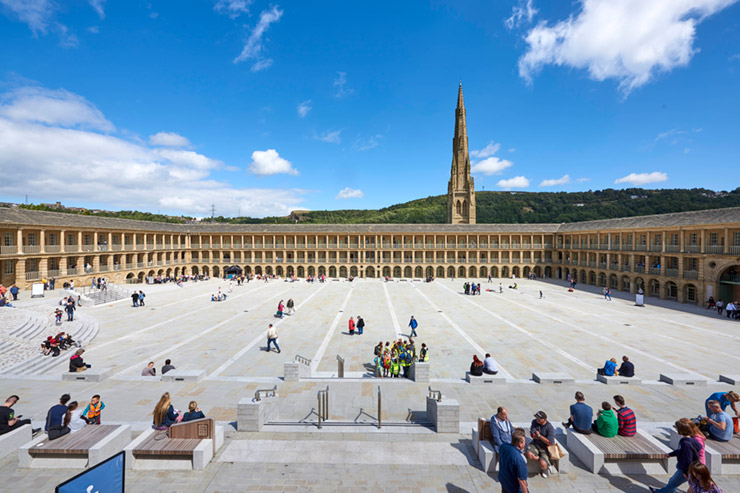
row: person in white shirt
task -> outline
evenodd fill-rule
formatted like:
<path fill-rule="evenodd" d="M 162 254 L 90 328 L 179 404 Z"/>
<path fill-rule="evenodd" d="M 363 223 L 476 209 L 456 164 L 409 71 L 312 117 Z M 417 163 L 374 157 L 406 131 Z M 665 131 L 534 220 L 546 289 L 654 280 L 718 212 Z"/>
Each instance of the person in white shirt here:
<path fill-rule="evenodd" d="M 71 401 L 67 407 L 68 409 L 64 419 L 64 425 L 70 428 L 70 433 L 73 433 L 82 429 L 87 423 L 81 416 L 82 410 L 78 406 L 77 401 Z"/>
<path fill-rule="evenodd" d="M 495 361 L 488 352 L 483 362 L 484 364 L 483 372 L 487 374 L 496 375 L 499 370 Z"/>

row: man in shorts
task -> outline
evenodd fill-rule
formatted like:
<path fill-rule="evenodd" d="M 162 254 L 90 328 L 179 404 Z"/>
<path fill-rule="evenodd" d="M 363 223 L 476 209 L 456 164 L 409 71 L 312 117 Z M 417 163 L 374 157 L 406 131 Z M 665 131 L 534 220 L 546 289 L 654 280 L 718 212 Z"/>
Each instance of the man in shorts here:
<path fill-rule="evenodd" d="M 555 430 L 551 423 L 548 422 L 546 413 L 543 411 L 538 411 L 535 415 L 530 427 L 531 442 L 529 439 L 526 449 L 526 454 L 528 458 L 539 462 L 541 477 L 548 478 L 548 470 L 551 463 L 548 447 L 555 443 Z"/>

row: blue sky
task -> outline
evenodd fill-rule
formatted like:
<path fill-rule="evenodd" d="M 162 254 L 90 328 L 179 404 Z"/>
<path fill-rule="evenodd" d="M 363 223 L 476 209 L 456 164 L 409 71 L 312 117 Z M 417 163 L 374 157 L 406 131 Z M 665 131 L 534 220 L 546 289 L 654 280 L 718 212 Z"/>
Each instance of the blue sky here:
<path fill-rule="evenodd" d="M 573 191 L 638 185 L 653 188 L 701 187 L 733 190 L 739 155 L 740 5 L 734 0 L 579 0 L 572 2 L 514 1 L 314 2 L 267 2 L 256 0 L 142 1 L 88 0 L 0 0 L 0 169 L 0 201 L 62 202 L 69 205 L 207 216 L 213 203 L 218 215 L 284 215 L 294 209 L 375 208 L 447 192 L 458 81 L 463 80 L 471 153 L 477 190 Z"/>

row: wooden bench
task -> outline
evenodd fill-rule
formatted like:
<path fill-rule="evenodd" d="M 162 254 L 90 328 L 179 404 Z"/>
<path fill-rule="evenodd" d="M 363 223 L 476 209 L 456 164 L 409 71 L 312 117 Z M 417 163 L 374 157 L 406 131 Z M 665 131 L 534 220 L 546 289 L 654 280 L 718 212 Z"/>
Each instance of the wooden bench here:
<path fill-rule="evenodd" d="M 54 440 L 48 440 L 47 434 L 42 434 L 24 445 L 18 450 L 19 468 L 83 468 L 95 465 L 105 460 L 116 453 L 120 452 L 130 440 L 131 436 L 130 425 L 88 425 L 76 432 L 68 434 Z"/>
<path fill-rule="evenodd" d="M 32 440 L 32 425 L 24 425 L 10 432 L 0 435 L 0 459 L 17 452 L 20 447 Z"/>
<path fill-rule="evenodd" d="M 473 376 L 470 372 L 466 372 L 466 381 L 471 384 L 497 384 L 502 385 L 507 383 L 506 377 L 499 375 L 484 374 L 481 376 Z"/>
<path fill-rule="evenodd" d="M 490 420 L 479 418 L 477 428 L 473 428 L 472 435 L 473 449 L 480 462 L 484 472 L 497 474 L 498 468 L 498 456 L 494 449 L 493 439 L 490 427 Z M 565 455 L 559 460 L 553 460 L 549 470 L 550 474 L 564 474 L 568 472 L 570 463 L 567 450 L 563 447 L 563 441 L 556 439 Z M 540 473 L 540 467 L 538 461 L 527 460 L 528 473 L 531 475 L 536 475 Z M 523 428 L 529 434 L 529 424 L 511 423 L 516 428 Z"/>
<path fill-rule="evenodd" d="M 125 448 L 127 469 L 160 470 L 201 470 L 205 469 L 224 442 L 224 430 L 222 426 L 216 426 L 214 420 L 209 418 L 197 420 L 172 425 L 167 431 L 150 429 L 144 432 Z"/>
<path fill-rule="evenodd" d="M 705 455 L 706 465 L 709 469 L 712 475 L 735 475 L 740 474 L 740 436 L 735 434 L 729 442 L 722 442 L 710 439 L 707 439 L 705 443 Z M 671 448 L 677 448 L 681 437 L 674 429 L 671 429 L 670 436 Z"/>
<path fill-rule="evenodd" d="M 609 438 L 593 433 L 586 435 L 575 432 L 569 428 L 567 434 L 567 442 L 569 451 L 581 461 L 591 473 L 604 473 L 612 475 L 651 474 L 673 474 L 675 467 L 675 458 L 666 459 L 664 455 L 672 451 L 645 431 L 638 428 L 636 436 L 630 437 L 617 436 Z"/>

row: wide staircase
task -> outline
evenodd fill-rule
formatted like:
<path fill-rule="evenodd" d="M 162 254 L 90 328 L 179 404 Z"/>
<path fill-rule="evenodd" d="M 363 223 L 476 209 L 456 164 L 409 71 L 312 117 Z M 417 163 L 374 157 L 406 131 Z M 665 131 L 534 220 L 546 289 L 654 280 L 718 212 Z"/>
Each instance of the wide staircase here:
<path fill-rule="evenodd" d="M 99 289 L 88 286 L 81 289 L 83 296 L 95 305 L 117 301 L 123 299 L 129 298 L 133 291 L 124 289 L 114 284 L 109 282 L 106 287 L 106 289 Z"/>

